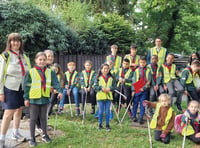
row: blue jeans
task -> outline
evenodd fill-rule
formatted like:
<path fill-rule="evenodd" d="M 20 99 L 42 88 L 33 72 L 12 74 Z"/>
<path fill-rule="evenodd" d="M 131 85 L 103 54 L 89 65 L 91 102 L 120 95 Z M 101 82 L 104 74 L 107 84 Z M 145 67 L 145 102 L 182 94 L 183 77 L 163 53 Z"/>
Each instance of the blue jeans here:
<path fill-rule="evenodd" d="M 104 108 L 105 106 L 105 113 L 106 125 L 110 125 L 109 124 L 110 108 L 111 102 L 110 100 L 100 100 L 102 101 L 98 101 L 98 108 L 99 120 L 99 124 L 102 125 L 103 120 L 103 116 Z"/>
<path fill-rule="evenodd" d="M 140 118 L 143 118 L 145 110 L 145 106 L 144 108 L 143 103 L 144 100 L 147 100 L 148 95 L 148 92 L 146 89 L 146 91 L 135 94 L 133 102 L 132 116 L 135 117 L 136 117 L 137 110 L 138 106 L 139 101 L 140 103 Z"/>
<path fill-rule="evenodd" d="M 76 107 L 79 107 L 79 103 L 78 92 L 78 88 L 76 87 L 75 86 L 72 90 L 73 95 L 75 100 Z M 63 97 L 60 102 L 59 107 L 64 107 L 65 97 L 67 93 L 67 90 L 65 89 L 63 89 Z M 70 94 L 71 96 L 71 93 Z"/>

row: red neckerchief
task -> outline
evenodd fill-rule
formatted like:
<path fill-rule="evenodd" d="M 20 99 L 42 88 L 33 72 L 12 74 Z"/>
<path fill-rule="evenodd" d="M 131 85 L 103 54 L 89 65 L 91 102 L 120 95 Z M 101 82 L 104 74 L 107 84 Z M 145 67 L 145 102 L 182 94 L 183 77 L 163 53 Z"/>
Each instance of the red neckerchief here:
<path fill-rule="evenodd" d="M 41 75 L 42 83 L 41 87 L 45 92 L 46 86 L 46 80 L 45 73 L 46 67 L 43 69 L 39 68 L 41 67 L 35 66 L 33 67 L 36 68 L 36 69 L 41 71 Z"/>
<path fill-rule="evenodd" d="M 157 65 L 155 66 L 154 67 L 152 63 L 151 66 L 153 70 L 153 78 L 156 83 L 156 75 L 158 65 L 157 67 Z"/>
<path fill-rule="evenodd" d="M 111 77 L 107 75 L 106 78 L 102 73 L 101 78 L 102 76 L 107 84 L 109 78 Z"/>
<path fill-rule="evenodd" d="M 70 75 L 69 82 L 69 86 L 71 86 L 71 80 L 74 73 L 74 71 L 72 72 L 69 71 Z"/>
<path fill-rule="evenodd" d="M 192 67 L 186 67 L 191 73 L 193 76 L 193 72 L 191 68 Z"/>
<path fill-rule="evenodd" d="M 21 61 L 20 50 L 18 55 L 15 51 L 14 51 L 10 49 L 10 51 L 14 54 L 18 56 L 20 64 L 22 71 L 22 75 L 25 76 L 25 71 L 22 60 Z"/>
<path fill-rule="evenodd" d="M 135 63 L 135 57 L 137 56 L 132 56 L 131 54 L 131 59 L 132 63 Z"/>
<path fill-rule="evenodd" d="M 194 74 L 195 78 L 197 74 L 200 78 L 200 74 L 199 71 L 197 72 L 195 72 Z"/>
<path fill-rule="evenodd" d="M 124 78 L 125 76 L 125 70 L 128 70 L 130 68 L 122 68 L 121 77 Z"/>
<path fill-rule="evenodd" d="M 165 67 L 169 69 L 169 73 L 171 73 L 171 71 L 172 63 L 169 67 L 167 64 L 163 64 Z"/>
<path fill-rule="evenodd" d="M 90 74 L 91 70 L 91 69 L 88 71 L 85 70 L 87 74 L 88 79 L 87 82 L 87 87 L 89 87 L 90 81 L 90 76 L 91 72 Z"/>
<path fill-rule="evenodd" d="M 115 66 L 116 54 L 114 57 L 111 53 L 111 59 L 113 62 L 113 68 Z"/>
<path fill-rule="evenodd" d="M 144 68 L 140 67 L 138 68 L 141 69 L 141 77 L 145 83 L 147 80 L 144 74 L 144 70 L 148 70 L 147 69 L 145 66 Z"/>

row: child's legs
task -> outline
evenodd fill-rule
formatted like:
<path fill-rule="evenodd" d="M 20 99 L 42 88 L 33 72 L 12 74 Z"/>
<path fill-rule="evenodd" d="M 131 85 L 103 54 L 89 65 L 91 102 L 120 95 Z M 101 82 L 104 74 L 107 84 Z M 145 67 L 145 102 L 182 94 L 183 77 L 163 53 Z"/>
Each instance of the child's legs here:
<path fill-rule="evenodd" d="M 133 103 L 132 116 L 135 117 L 136 117 L 138 105 L 140 97 L 140 95 L 135 95 L 134 98 Z"/>
<path fill-rule="evenodd" d="M 195 143 L 198 144 L 200 144 L 200 138 L 196 138 L 195 135 L 195 134 L 191 135 L 186 137 Z"/>
<path fill-rule="evenodd" d="M 116 92 L 114 90 L 113 95 L 114 99 L 113 102 L 119 104 L 119 99 L 120 95 Z M 120 91 L 120 88 L 118 88 L 120 87 L 116 88 L 116 90 Z"/>
<path fill-rule="evenodd" d="M 99 122 L 99 124 L 102 125 L 103 119 L 104 105 L 104 101 L 98 101 L 98 105 L 99 111 L 98 110 L 99 118 L 98 116 Z"/>
<path fill-rule="evenodd" d="M 177 104 L 181 104 L 182 100 L 182 96 L 184 91 L 184 89 L 180 82 L 177 80 L 174 81 L 174 86 L 177 90 L 177 98 L 176 102 Z"/>
<path fill-rule="evenodd" d="M 149 101 L 152 102 L 156 101 L 156 94 L 154 88 L 154 86 L 151 86 L 150 89 L 150 94 Z"/>
<path fill-rule="evenodd" d="M 124 86 L 124 95 L 127 97 L 126 102 L 126 103 L 128 107 L 129 103 L 132 103 L 130 102 L 131 98 L 131 87 L 127 86 Z M 129 106 L 128 110 L 130 113 L 131 109 L 130 111 L 130 106 Z"/>
<path fill-rule="evenodd" d="M 81 90 L 81 94 L 82 106 L 82 112 L 84 109 L 85 103 L 86 91 L 85 93 L 84 89 Z"/>
<path fill-rule="evenodd" d="M 198 95 L 196 89 L 192 91 L 188 91 L 189 94 L 193 101 L 194 100 L 199 101 Z"/>
<path fill-rule="evenodd" d="M 170 142 L 170 137 L 171 133 L 168 133 L 164 139 L 163 141 L 165 144 L 169 144 Z"/>
<path fill-rule="evenodd" d="M 110 108 L 111 102 L 110 100 L 106 101 L 105 102 L 105 113 L 106 125 L 109 125 L 110 112 Z"/>
<path fill-rule="evenodd" d="M 57 98 L 58 94 L 56 93 L 57 94 L 52 93 L 51 96 L 51 102 L 49 106 L 48 113 L 49 116 L 52 112 L 53 108 L 53 107 L 57 102 Z"/>
<path fill-rule="evenodd" d="M 43 135 L 47 135 L 47 118 L 46 114 L 47 112 L 48 104 L 43 104 L 41 105 L 40 106 L 40 111 L 39 118 L 40 116 L 41 127 L 43 131 Z"/>
<path fill-rule="evenodd" d="M 75 86 L 72 90 L 73 95 L 75 100 L 76 107 L 79 107 L 79 103 L 78 92 L 78 88 L 76 87 Z"/>
<path fill-rule="evenodd" d="M 30 118 L 30 134 L 31 138 L 33 138 L 34 140 L 35 136 L 35 126 L 37 119 L 38 121 L 39 111 L 39 105 L 33 104 L 29 104 Z"/>
<path fill-rule="evenodd" d="M 171 106 L 173 102 L 173 98 L 175 95 L 175 91 L 173 83 L 173 80 L 172 80 L 166 84 L 168 91 L 169 96 L 170 94 L 171 100 Z"/>
<path fill-rule="evenodd" d="M 163 86 L 161 85 L 159 85 L 159 93 L 161 94 L 165 92 Z M 158 97 L 158 96 L 157 95 L 157 97 Z"/>
<path fill-rule="evenodd" d="M 145 111 L 145 107 L 143 105 L 143 101 L 146 100 L 147 100 L 148 95 L 148 91 L 144 91 L 141 96 L 140 99 L 140 118 L 143 118 Z"/>
<path fill-rule="evenodd" d="M 154 133 L 154 136 L 155 140 L 160 141 L 161 140 L 160 136 L 162 133 L 162 131 L 156 129 Z"/>
<path fill-rule="evenodd" d="M 89 93 L 92 107 L 94 107 L 96 104 L 96 100 L 95 93 L 94 89 L 91 88 Z"/>
<path fill-rule="evenodd" d="M 67 90 L 65 89 L 63 89 L 63 96 L 61 100 L 60 101 L 59 107 L 64 107 L 64 105 L 66 93 Z"/>

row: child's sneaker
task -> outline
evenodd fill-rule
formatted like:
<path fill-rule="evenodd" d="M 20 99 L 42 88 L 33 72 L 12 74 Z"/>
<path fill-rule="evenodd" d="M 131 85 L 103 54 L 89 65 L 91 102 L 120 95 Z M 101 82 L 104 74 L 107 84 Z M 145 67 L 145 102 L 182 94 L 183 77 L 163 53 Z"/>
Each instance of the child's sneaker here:
<path fill-rule="evenodd" d="M 80 114 L 80 109 L 76 109 L 76 114 L 74 115 L 79 116 Z"/>
<path fill-rule="evenodd" d="M 99 123 L 98 130 L 100 130 L 104 127 L 100 124 Z"/>
<path fill-rule="evenodd" d="M 106 125 L 106 129 L 109 133 L 111 130 L 111 129 L 109 125 Z"/>
<path fill-rule="evenodd" d="M 18 142 L 22 142 L 26 140 L 25 136 L 24 138 L 20 133 L 14 134 L 13 132 L 12 139 L 18 141 Z"/>
<path fill-rule="evenodd" d="M 94 116 L 96 118 L 98 118 L 98 110 L 97 110 Z"/>
<path fill-rule="evenodd" d="M 132 118 L 133 122 L 137 122 L 137 118 L 135 117 Z"/>
<path fill-rule="evenodd" d="M 35 147 L 37 144 L 35 140 L 36 139 L 31 139 L 29 142 L 29 146 L 31 147 Z"/>
<path fill-rule="evenodd" d="M 51 140 L 48 135 L 43 135 L 42 137 L 42 141 L 44 141 L 46 143 L 50 143 L 51 141 Z"/>
<path fill-rule="evenodd" d="M 58 114 L 62 114 L 63 112 L 63 107 L 60 107 L 58 111 Z"/>
<path fill-rule="evenodd" d="M 92 107 L 91 112 L 91 114 L 95 114 L 95 107 Z"/>
<path fill-rule="evenodd" d="M 139 124 L 144 124 L 143 119 L 144 118 L 140 118 L 139 120 Z"/>
<path fill-rule="evenodd" d="M 113 120 L 113 111 L 110 111 L 110 120 Z"/>

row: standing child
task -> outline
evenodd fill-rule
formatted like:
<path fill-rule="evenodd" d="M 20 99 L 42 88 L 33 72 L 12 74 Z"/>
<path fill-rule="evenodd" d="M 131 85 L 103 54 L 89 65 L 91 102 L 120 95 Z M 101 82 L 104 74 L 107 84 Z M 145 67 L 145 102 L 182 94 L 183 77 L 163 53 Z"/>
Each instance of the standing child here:
<path fill-rule="evenodd" d="M 112 45 L 111 48 L 111 55 L 107 56 L 106 59 L 105 63 L 107 63 L 108 60 L 111 60 L 113 62 L 113 66 L 112 69 L 116 74 L 117 72 L 121 66 L 121 57 L 116 55 L 118 48 L 118 46 L 116 45 Z"/>
<path fill-rule="evenodd" d="M 151 76 L 150 91 L 150 96 L 149 100 L 152 102 L 157 101 L 157 98 L 160 92 L 160 94 L 164 93 L 164 90 L 162 84 L 162 66 L 157 64 L 158 60 L 158 56 L 156 55 L 152 55 L 151 60 L 151 64 L 148 65 L 149 70 L 150 69 L 152 77 Z M 150 112 L 150 116 L 152 117 L 153 115 L 153 111 L 151 107 L 149 110 Z"/>
<path fill-rule="evenodd" d="M 26 86 L 24 92 L 24 102 L 26 106 L 29 106 L 30 114 L 30 129 L 31 139 L 29 143 L 31 147 L 36 146 L 35 133 L 35 125 L 38 118 L 39 117 L 40 118 L 41 126 L 43 133 L 42 140 L 48 144 L 51 140 L 47 134 L 47 111 L 48 105 L 50 102 L 50 94 L 51 86 L 58 90 L 59 94 L 58 93 L 58 97 L 62 98 L 62 88 L 61 88 L 59 83 L 56 83 L 57 76 L 55 74 L 52 70 L 46 67 L 46 62 L 47 58 L 45 53 L 44 52 L 40 52 L 36 54 L 35 60 L 36 66 L 33 67 L 35 68 L 30 69 L 28 73 L 26 74 L 25 81 L 24 85 Z"/>
<path fill-rule="evenodd" d="M 200 65 L 199 61 L 193 61 L 191 64 L 191 66 L 187 66 L 183 71 L 181 75 L 181 77 L 180 82 L 185 89 L 185 93 L 187 94 L 188 93 L 192 98 L 193 99 L 199 101 L 199 100 L 196 87 L 195 86 L 194 73 L 197 73 L 199 71 Z M 189 99 L 188 102 L 189 104 Z"/>
<path fill-rule="evenodd" d="M 104 108 L 105 106 L 105 111 L 106 127 L 107 131 L 110 131 L 111 129 L 109 123 L 110 110 L 110 106 L 111 102 L 113 99 L 112 91 L 113 91 L 115 86 L 113 85 L 115 84 L 113 80 L 113 78 L 109 70 L 109 65 L 107 64 L 102 64 L 97 76 L 97 79 L 95 81 L 94 87 L 97 92 L 97 98 L 99 110 L 99 124 L 98 128 L 100 131 L 103 127 L 103 116 Z"/>
<path fill-rule="evenodd" d="M 192 141 L 197 144 L 200 144 L 200 115 L 198 114 L 199 104 L 197 101 L 193 100 L 189 102 L 188 108 L 186 112 L 185 112 L 181 118 L 182 131 L 181 133 L 184 137 L 185 132 L 185 128 L 186 122 L 186 120 L 188 124 L 186 133 L 186 137 Z"/>
<path fill-rule="evenodd" d="M 155 103 L 145 100 L 143 104 L 148 106 L 151 108 L 155 108 L 155 112 L 151 121 L 150 126 L 151 129 L 155 129 L 155 140 L 159 141 L 163 141 L 165 144 L 169 144 L 170 142 L 170 136 L 171 130 L 172 130 L 174 126 L 175 114 L 170 104 L 171 100 L 169 95 L 167 94 L 161 94 L 159 97 L 159 103 Z"/>
<path fill-rule="evenodd" d="M 175 104 L 177 108 L 178 111 L 182 111 L 181 105 L 182 99 L 182 95 L 184 91 L 183 87 L 180 83 L 177 77 L 176 79 L 177 74 L 178 75 L 176 70 L 176 66 L 177 65 L 173 64 L 174 59 L 174 55 L 170 53 L 167 55 L 166 62 L 162 65 L 163 69 L 163 72 L 162 77 L 163 75 L 162 81 L 163 79 L 163 86 L 166 93 L 168 90 L 168 94 L 172 97 L 171 102 L 172 100 L 171 105 L 173 101 L 173 97 L 175 96 L 175 87 L 177 91 L 177 99 Z"/>
<path fill-rule="evenodd" d="M 146 67 L 147 63 L 146 57 L 142 56 L 139 61 L 139 66 L 140 67 L 135 70 L 133 79 L 132 84 L 132 96 L 134 96 L 133 105 L 132 113 L 133 121 L 136 122 L 137 122 L 137 118 L 136 116 L 138 105 L 139 101 L 140 103 L 140 115 L 139 124 L 143 124 L 143 118 L 145 110 L 144 106 L 142 104 L 143 101 L 147 99 L 148 95 L 148 91 L 150 83 L 151 78 L 151 74 L 149 69 Z"/>
<path fill-rule="evenodd" d="M 68 69 L 65 73 L 64 75 L 65 81 L 65 89 L 63 91 L 63 97 L 61 101 L 60 102 L 59 109 L 58 113 L 63 113 L 63 109 L 65 100 L 66 92 L 69 97 L 70 95 L 72 90 L 72 92 L 75 100 L 76 108 L 76 116 L 79 116 L 80 114 L 79 102 L 78 91 L 78 73 L 75 69 L 76 67 L 75 62 L 70 62 L 66 65 L 68 65 Z"/>
<path fill-rule="evenodd" d="M 52 69 L 54 69 L 59 82 L 62 88 L 64 88 L 64 76 L 61 68 L 59 64 L 55 63 L 54 63 L 52 67 Z M 52 112 L 53 108 L 54 105 L 59 102 L 57 98 L 58 96 L 58 91 L 55 89 L 53 89 L 53 91 L 51 95 L 51 100 L 48 112 L 48 116 L 50 116 Z"/>
<path fill-rule="evenodd" d="M 136 56 L 137 52 L 137 45 L 133 44 L 132 46 L 131 44 L 130 50 L 130 54 L 125 55 L 124 59 L 129 59 L 130 63 L 130 68 L 131 66 L 133 73 L 135 71 L 139 64 L 139 60 L 140 58 L 137 54 Z"/>
<path fill-rule="evenodd" d="M 85 68 L 86 69 L 81 72 L 80 81 L 81 86 L 82 90 L 81 89 L 82 105 L 82 114 L 84 110 L 85 101 L 85 97 L 88 97 L 86 96 L 90 97 L 92 110 L 91 109 L 91 114 L 94 114 L 95 112 L 95 106 L 96 102 L 95 93 L 93 88 L 94 82 L 96 75 L 95 71 L 91 69 L 92 67 L 92 62 L 90 60 L 86 60 L 84 66 Z M 87 96 L 86 95 L 87 93 Z"/>
<path fill-rule="evenodd" d="M 120 68 L 116 76 L 117 86 L 119 88 L 116 88 L 122 92 L 120 93 L 122 93 L 127 97 L 126 101 L 127 107 L 131 99 L 131 85 L 133 74 L 132 70 L 129 68 L 129 64 L 130 64 L 128 59 L 123 59 L 122 68 Z M 114 95 L 114 96 L 117 100 L 117 103 L 125 102 L 123 98 L 122 96 L 121 98 L 121 102 L 119 102 L 118 97 L 119 99 L 119 94 L 115 92 Z M 130 119 L 132 115 L 131 114 L 131 110 L 129 106 L 128 111 L 128 112 Z M 117 113 L 119 110 L 118 108 Z M 120 90 L 121 89 L 123 90 Z M 118 105 L 119 107 L 119 104 Z"/>

